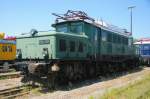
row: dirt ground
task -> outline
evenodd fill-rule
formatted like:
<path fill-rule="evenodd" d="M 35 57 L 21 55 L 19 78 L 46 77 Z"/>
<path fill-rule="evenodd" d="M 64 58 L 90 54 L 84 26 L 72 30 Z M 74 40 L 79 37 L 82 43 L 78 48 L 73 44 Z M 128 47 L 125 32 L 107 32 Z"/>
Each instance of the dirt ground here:
<path fill-rule="evenodd" d="M 22 77 L 18 77 L 20 78 L 16 78 L 8 79 L 0 80 L 0 90 L 8 89 L 11 88 L 23 85 L 23 83 L 21 81 Z"/>
<path fill-rule="evenodd" d="M 108 77 L 106 78 L 100 77 L 96 79 L 88 80 L 82 82 L 78 84 L 74 84 L 73 87 L 68 90 L 68 88 L 66 89 L 59 89 L 55 91 L 51 92 L 44 92 L 35 94 L 35 91 L 33 94 L 32 90 L 29 95 L 21 97 L 19 98 L 22 99 L 99 99 L 101 95 L 102 95 L 109 90 L 113 88 L 116 88 L 124 86 L 130 83 L 134 83 L 136 81 L 141 79 L 146 75 L 150 74 L 150 67 L 147 67 L 145 68 L 132 73 L 126 73 L 119 76 L 114 77 L 112 78 Z M 10 79 L 0 80 L 0 90 L 1 90 L 17 86 L 22 85 L 21 80 L 21 76 L 20 78 L 16 78 Z"/>
<path fill-rule="evenodd" d="M 96 99 L 100 98 L 101 94 L 102 95 L 109 90 L 113 88 L 116 88 L 124 86 L 130 83 L 134 83 L 136 81 L 141 79 L 146 75 L 150 74 L 150 68 L 148 67 L 147 67 L 143 69 L 129 74 L 125 74 L 112 79 L 113 78 L 102 78 L 97 80 L 87 81 L 84 82 L 84 87 L 81 83 L 81 87 L 80 85 L 76 88 L 74 88 L 70 90 L 60 90 L 52 92 L 50 92 L 34 95 L 31 93 L 26 97 L 23 98 L 28 99 L 26 98 L 32 99 Z"/>

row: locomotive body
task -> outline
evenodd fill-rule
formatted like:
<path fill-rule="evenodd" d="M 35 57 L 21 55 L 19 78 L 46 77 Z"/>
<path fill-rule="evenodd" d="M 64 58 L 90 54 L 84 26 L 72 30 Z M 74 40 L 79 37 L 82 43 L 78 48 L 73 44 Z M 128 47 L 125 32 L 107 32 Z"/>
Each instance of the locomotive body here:
<path fill-rule="evenodd" d="M 53 24 L 53 25 L 56 29 L 56 31 L 52 32 L 53 31 L 47 32 L 38 32 L 35 34 L 30 34 L 22 35 L 17 37 L 17 52 L 21 51 L 22 57 L 22 59 L 41 59 L 39 60 L 45 59 L 44 57 L 44 53 L 48 55 L 47 59 L 74 59 L 78 60 L 82 59 L 85 60 L 93 58 L 91 59 L 102 59 L 104 55 L 105 56 L 114 57 L 112 56 L 124 57 L 135 56 L 135 49 L 133 43 L 133 38 L 124 33 L 120 33 L 110 30 L 105 27 L 99 27 L 81 20 L 76 20 L 78 21 L 68 21 L 61 23 L 57 24 Z M 75 31 L 71 30 L 71 28 L 75 28 L 77 29 Z M 62 29 L 60 28 L 65 28 L 67 29 Z M 73 23 L 73 27 L 72 26 Z"/>
<path fill-rule="evenodd" d="M 29 74 L 33 79 L 37 77 L 41 78 L 46 77 L 47 79 L 47 84 L 55 85 L 56 83 L 63 82 L 72 81 L 96 76 L 101 75 L 106 73 L 110 73 L 124 70 L 138 66 L 138 58 L 135 53 L 135 48 L 133 44 L 133 40 L 132 36 L 128 34 L 125 30 L 116 28 L 117 27 L 99 24 L 82 12 L 74 12 L 69 10 L 64 17 L 54 14 L 60 18 L 57 19 L 62 19 L 66 21 L 59 22 L 56 19 L 56 23 L 51 25 L 57 30 L 53 31 L 42 32 L 34 31 L 29 34 L 22 35 L 17 37 L 17 58 L 22 61 L 28 61 L 27 66 L 28 66 Z"/>

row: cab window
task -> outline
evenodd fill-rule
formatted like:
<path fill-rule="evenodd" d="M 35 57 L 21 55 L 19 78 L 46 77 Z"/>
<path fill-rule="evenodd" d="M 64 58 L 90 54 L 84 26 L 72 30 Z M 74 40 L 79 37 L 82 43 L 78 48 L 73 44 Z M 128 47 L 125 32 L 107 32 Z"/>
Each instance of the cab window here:
<path fill-rule="evenodd" d="M 108 32 L 104 31 L 102 33 L 102 41 L 107 41 L 107 33 Z"/>
<path fill-rule="evenodd" d="M 59 32 L 64 32 L 64 33 L 68 32 L 67 25 L 68 24 L 62 24 L 64 25 L 59 25 L 56 27 L 56 31 Z"/>
<path fill-rule="evenodd" d="M 71 23 L 70 30 L 70 32 L 75 33 L 82 33 L 83 32 L 82 29 L 82 24 L 78 23 Z"/>

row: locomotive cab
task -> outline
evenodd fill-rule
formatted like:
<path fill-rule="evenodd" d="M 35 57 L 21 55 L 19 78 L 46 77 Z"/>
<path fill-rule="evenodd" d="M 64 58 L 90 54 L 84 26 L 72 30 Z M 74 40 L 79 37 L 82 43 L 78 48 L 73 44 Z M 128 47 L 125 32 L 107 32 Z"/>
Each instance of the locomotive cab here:
<path fill-rule="evenodd" d="M 56 29 L 56 32 L 60 32 L 69 33 L 79 34 L 83 34 L 84 30 L 83 25 L 84 25 L 82 21 L 65 21 L 67 22 L 62 22 L 51 25 Z"/>

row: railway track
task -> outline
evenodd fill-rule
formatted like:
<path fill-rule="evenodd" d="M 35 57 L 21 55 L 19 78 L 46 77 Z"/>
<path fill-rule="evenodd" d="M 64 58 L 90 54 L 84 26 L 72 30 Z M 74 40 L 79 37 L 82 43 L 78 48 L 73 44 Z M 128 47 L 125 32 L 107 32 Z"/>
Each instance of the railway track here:
<path fill-rule="evenodd" d="M 19 78 L 21 76 L 20 73 L 21 72 L 12 72 L 8 73 L 0 73 L 0 80 L 3 79 L 8 79 L 15 78 Z"/>
<path fill-rule="evenodd" d="M 26 86 L 22 85 L 23 86 L 19 86 L 6 89 L 0 90 L 0 99 L 13 99 L 17 97 L 19 97 L 25 95 L 29 93 L 29 88 L 26 84 Z"/>

